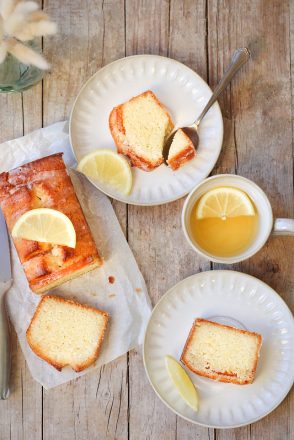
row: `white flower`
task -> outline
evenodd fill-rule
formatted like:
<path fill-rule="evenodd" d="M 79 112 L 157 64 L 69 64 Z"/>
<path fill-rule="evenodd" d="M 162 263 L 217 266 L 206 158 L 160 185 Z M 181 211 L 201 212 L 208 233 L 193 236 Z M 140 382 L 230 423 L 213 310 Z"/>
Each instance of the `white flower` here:
<path fill-rule="evenodd" d="M 49 65 L 43 56 L 20 42 L 30 41 L 37 37 L 49 35 L 56 33 L 57 27 L 55 23 L 51 21 L 47 14 L 40 10 L 38 5 L 35 1 L 11 0 L 0 0 L 0 64 L 4 61 L 8 51 L 22 62 L 26 64 L 32 64 L 42 69 L 49 69 Z"/>
<path fill-rule="evenodd" d="M 20 61 L 25 64 L 31 64 L 43 70 L 49 69 L 49 65 L 43 56 L 37 52 L 14 39 L 8 41 L 8 51 L 13 55 Z"/>

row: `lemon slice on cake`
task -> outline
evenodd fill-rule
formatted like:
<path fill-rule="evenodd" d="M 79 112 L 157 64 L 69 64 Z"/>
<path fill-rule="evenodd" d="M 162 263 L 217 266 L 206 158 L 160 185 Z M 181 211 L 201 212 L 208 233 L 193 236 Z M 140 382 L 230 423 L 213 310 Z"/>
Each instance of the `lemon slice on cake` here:
<path fill-rule="evenodd" d="M 130 193 L 132 186 L 132 174 L 130 165 L 125 157 L 111 150 L 101 149 L 93 152 L 85 156 L 79 163 L 77 169 L 91 179 L 96 180 L 101 183 L 112 187 L 119 192 L 126 195 Z"/>
<path fill-rule="evenodd" d="M 255 214 L 254 206 L 248 195 L 240 189 L 229 187 L 219 187 L 211 190 L 204 194 L 200 199 L 196 212 L 197 219 L 200 219 L 216 217 L 224 219 L 233 217 L 244 216 L 254 216 Z"/>
<path fill-rule="evenodd" d="M 170 355 L 165 355 L 165 362 L 167 370 L 172 381 L 179 393 L 183 399 L 188 405 L 192 409 L 197 412 L 198 411 L 199 401 L 198 394 L 194 385 L 192 381 L 189 376 L 181 365 Z"/>
<path fill-rule="evenodd" d="M 34 209 L 28 211 L 18 218 L 12 230 L 12 236 L 15 238 L 21 238 L 41 242 L 56 244 L 75 248 L 76 244 L 76 235 L 74 227 L 70 219 L 66 215 L 59 211 L 47 208 L 40 208 Z"/>

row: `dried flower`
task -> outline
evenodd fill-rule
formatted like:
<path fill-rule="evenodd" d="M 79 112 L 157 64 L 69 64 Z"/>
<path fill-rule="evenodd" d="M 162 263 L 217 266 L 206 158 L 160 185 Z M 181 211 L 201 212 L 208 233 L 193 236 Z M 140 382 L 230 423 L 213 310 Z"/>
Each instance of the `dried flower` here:
<path fill-rule="evenodd" d="M 48 69 L 50 66 L 42 55 L 22 43 L 22 42 L 31 41 L 36 37 L 50 35 L 56 33 L 57 27 L 55 23 L 51 21 L 47 14 L 39 9 L 38 5 L 35 1 L 11 0 L 0 0 L 0 64 L 4 61 L 9 52 L 25 64 L 32 64 L 41 69 Z"/>

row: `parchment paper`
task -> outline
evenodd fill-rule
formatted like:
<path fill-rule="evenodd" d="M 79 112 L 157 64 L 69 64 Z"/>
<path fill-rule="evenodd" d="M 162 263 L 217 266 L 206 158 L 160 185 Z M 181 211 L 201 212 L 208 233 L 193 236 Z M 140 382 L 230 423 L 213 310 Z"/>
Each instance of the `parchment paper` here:
<path fill-rule="evenodd" d="M 121 229 L 109 199 L 84 178 L 73 171 L 69 171 L 71 178 L 96 244 L 105 261 L 103 266 L 58 287 L 50 292 L 65 297 L 71 298 L 109 312 L 111 318 L 109 328 L 103 344 L 100 356 L 94 365 L 80 373 L 75 373 L 71 368 L 67 367 L 60 372 L 36 356 L 31 350 L 27 343 L 25 334 L 35 309 L 41 297 L 30 290 L 14 247 L 11 242 L 12 258 L 13 284 L 6 296 L 7 306 L 10 317 L 18 336 L 21 347 L 33 378 L 39 382 L 47 389 L 69 381 L 115 359 L 143 342 L 144 331 L 150 314 L 151 308 L 145 283 Z M 0 145 L 0 172 L 8 170 L 27 162 L 58 152 L 64 152 L 64 159 L 68 167 L 75 167 L 75 161 L 69 142 L 66 122 L 60 122 L 34 132 L 21 138 L 9 141 Z M 109 280 L 109 276 L 114 278 L 113 285 Z"/>

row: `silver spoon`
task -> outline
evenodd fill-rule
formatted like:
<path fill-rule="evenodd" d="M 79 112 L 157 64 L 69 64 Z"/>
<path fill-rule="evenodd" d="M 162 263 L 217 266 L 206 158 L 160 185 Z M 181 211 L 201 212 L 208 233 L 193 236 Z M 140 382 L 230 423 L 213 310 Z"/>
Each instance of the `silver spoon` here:
<path fill-rule="evenodd" d="M 246 63 L 250 57 L 250 51 L 246 48 L 238 48 L 234 53 L 230 65 L 224 74 L 221 80 L 215 89 L 210 99 L 205 107 L 197 119 L 194 123 L 186 127 L 182 127 L 182 129 L 189 138 L 190 138 L 194 145 L 195 149 L 197 149 L 199 142 L 198 130 L 200 123 L 210 108 L 215 102 L 224 89 L 225 89 L 242 65 Z M 163 150 L 163 156 L 166 162 L 167 161 L 170 147 L 174 137 L 176 133 L 179 128 L 175 128 L 169 136 L 165 143 Z"/>

